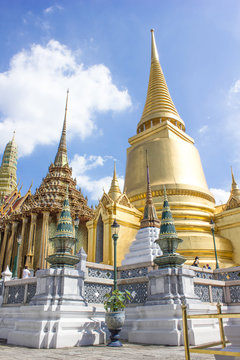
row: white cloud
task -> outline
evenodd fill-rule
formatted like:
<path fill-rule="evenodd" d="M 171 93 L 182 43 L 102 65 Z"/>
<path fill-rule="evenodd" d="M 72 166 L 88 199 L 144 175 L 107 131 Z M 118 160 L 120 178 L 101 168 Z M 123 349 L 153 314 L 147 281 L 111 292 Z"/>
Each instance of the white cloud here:
<path fill-rule="evenodd" d="M 204 133 L 208 132 L 209 128 L 208 125 L 203 125 L 198 131 L 201 135 L 206 134 Z"/>
<path fill-rule="evenodd" d="M 230 109 L 235 109 L 239 108 L 240 104 L 240 80 L 237 80 L 229 90 L 228 95 L 227 102 Z"/>
<path fill-rule="evenodd" d="M 46 14 L 50 14 L 56 11 L 57 10 L 63 10 L 63 7 L 60 5 L 56 5 L 58 4 L 51 6 L 45 9 L 44 8 L 44 13 Z"/>
<path fill-rule="evenodd" d="M 228 201 L 230 194 L 230 192 L 223 190 L 225 189 L 220 189 L 212 188 L 210 190 L 212 193 L 215 199 L 217 205 L 224 204 Z"/>
<path fill-rule="evenodd" d="M 131 107 L 131 100 L 127 90 L 119 90 L 112 81 L 110 70 L 102 64 L 87 67 L 77 61 L 76 54 L 67 47 L 52 39 L 46 46 L 32 45 L 29 51 L 23 50 L 14 56 L 11 60 L 9 70 L 0 74 L 0 131 L 1 137 L 0 150 L 3 150 L 13 131 L 16 130 L 16 140 L 19 146 L 19 155 L 29 155 L 38 144 L 52 144 L 58 142 L 61 130 L 64 113 L 66 90 L 70 87 L 68 113 L 68 136 L 77 136 L 83 139 L 91 135 L 98 127 L 96 121 L 96 114 L 111 111 L 121 111 Z"/>
<path fill-rule="evenodd" d="M 73 170 L 73 177 L 76 177 L 78 186 L 87 191 L 90 195 L 90 200 L 95 201 L 101 198 L 103 192 L 103 188 L 107 193 L 111 185 L 112 176 L 107 176 L 97 179 L 94 178 L 90 175 L 86 173 L 95 168 L 100 166 L 104 166 L 105 162 L 110 159 L 114 159 L 110 156 L 103 156 L 105 157 L 92 155 L 89 156 L 85 155 L 81 156 L 77 154 L 75 154 L 73 159 L 70 164 Z M 123 177 L 118 177 L 119 184 L 121 191 L 123 191 L 124 179 Z"/>
<path fill-rule="evenodd" d="M 226 110 L 227 110 L 225 119 L 223 126 L 223 135 L 229 142 L 229 150 L 231 153 L 231 163 L 236 164 L 238 169 L 240 168 L 239 163 L 240 139 L 240 128 L 238 125 L 240 122 L 240 79 L 235 82 L 229 90 L 227 94 L 226 101 Z"/>
<path fill-rule="evenodd" d="M 32 25 L 45 31 L 49 31 L 51 27 L 49 22 L 47 21 L 43 18 L 42 17 L 35 14 L 31 11 L 29 11 L 23 16 L 22 20 L 24 25 Z"/>
<path fill-rule="evenodd" d="M 75 154 L 70 166 L 73 168 L 73 172 L 75 175 L 73 176 L 81 175 L 79 174 L 83 174 L 87 171 L 90 170 L 99 166 L 103 166 L 105 161 L 110 158 L 113 158 L 111 157 L 103 157 L 99 155 L 98 156 L 94 155 L 87 156 L 85 153 L 83 156 L 76 154 Z"/>

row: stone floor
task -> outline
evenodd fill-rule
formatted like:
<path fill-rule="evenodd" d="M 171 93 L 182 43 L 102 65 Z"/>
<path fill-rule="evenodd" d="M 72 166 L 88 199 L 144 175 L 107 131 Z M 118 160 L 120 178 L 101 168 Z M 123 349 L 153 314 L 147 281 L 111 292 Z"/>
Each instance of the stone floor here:
<path fill-rule="evenodd" d="M 50 360 L 71 360 L 69 359 L 94 360 L 112 359 L 121 360 L 143 360 L 141 359 L 150 360 L 154 359 L 173 360 L 185 360 L 184 347 L 174 347 L 146 345 L 137 345 L 125 343 L 123 347 L 119 348 L 110 348 L 102 345 L 98 346 L 79 347 L 58 349 L 33 349 L 0 344 L 0 360 L 39 360 L 43 359 Z M 214 355 L 191 354 L 191 360 L 214 360 Z"/>

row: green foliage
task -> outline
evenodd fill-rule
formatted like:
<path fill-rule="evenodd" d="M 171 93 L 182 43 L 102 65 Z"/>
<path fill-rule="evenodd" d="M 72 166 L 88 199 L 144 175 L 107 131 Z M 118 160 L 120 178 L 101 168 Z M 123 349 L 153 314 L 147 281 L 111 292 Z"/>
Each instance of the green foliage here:
<path fill-rule="evenodd" d="M 107 298 L 104 302 L 104 307 L 107 312 L 112 312 L 122 310 L 125 308 L 127 300 L 129 300 L 130 301 L 132 297 L 129 291 L 125 290 L 122 292 L 117 289 L 115 290 L 114 290 L 110 293 L 105 294 L 106 299 Z"/>

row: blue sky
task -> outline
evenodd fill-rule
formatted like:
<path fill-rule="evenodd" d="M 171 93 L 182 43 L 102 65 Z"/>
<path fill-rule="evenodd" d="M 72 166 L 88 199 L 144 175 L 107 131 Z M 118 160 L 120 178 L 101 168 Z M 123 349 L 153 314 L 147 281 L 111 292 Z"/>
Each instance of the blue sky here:
<path fill-rule="evenodd" d="M 33 181 L 33 189 L 39 186 L 56 154 L 64 113 L 66 90 L 70 88 L 68 122 L 68 152 L 73 171 L 84 194 L 88 196 L 89 204 L 95 203 L 101 195 L 103 186 L 107 191 L 112 175 L 114 158 L 117 165 L 117 172 L 122 185 L 124 179 L 128 138 L 134 135 L 145 103 L 150 65 L 150 29 L 154 28 L 160 60 L 171 95 L 178 111 L 186 125 L 186 132 L 193 137 L 200 154 L 207 182 L 219 201 L 224 201 L 231 186 L 230 168 L 232 164 L 236 179 L 240 181 L 240 24 L 240 2 L 232 0 L 188 0 L 155 0 L 70 0 L 49 1 L 45 0 L 0 0 L 0 152 L 2 153 L 14 130 L 19 147 L 18 177 L 23 184 L 23 194 Z"/>

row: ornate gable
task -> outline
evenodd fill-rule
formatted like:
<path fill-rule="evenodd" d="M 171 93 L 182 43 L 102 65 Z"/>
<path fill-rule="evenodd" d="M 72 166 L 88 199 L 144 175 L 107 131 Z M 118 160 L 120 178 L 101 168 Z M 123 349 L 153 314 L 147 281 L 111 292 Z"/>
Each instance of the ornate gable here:
<path fill-rule="evenodd" d="M 227 203 L 225 209 L 226 210 L 228 210 L 236 208 L 240 206 L 240 202 L 239 200 L 235 198 L 230 196 L 230 198 Z"/>
<path fill-rule="evenodd" d="M 130 202 L 125 192 L 124 194 L 123 192 L 122 196 L 121 194 L 117 201 L 118 204 L 121 205 L 131 208 L 133 208 L 133 206 Z"/>

